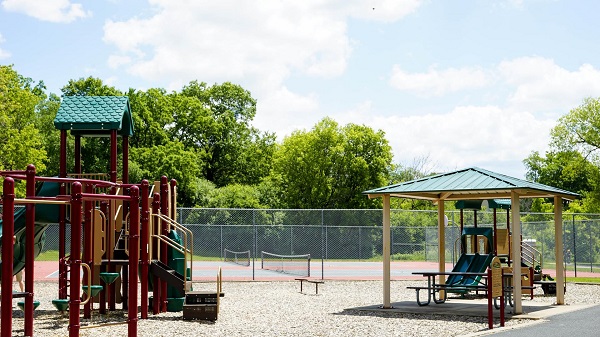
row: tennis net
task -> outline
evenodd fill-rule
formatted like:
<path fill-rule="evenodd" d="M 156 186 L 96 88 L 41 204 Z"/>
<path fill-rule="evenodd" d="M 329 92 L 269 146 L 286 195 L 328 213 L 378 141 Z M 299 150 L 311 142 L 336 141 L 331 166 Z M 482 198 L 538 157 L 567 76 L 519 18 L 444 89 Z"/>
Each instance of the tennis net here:
<path fill-rule="evenodd" d="M 261 251 L 261 268 L 264 269 L 271 270 L 283 273 L 301 276 L 310 277 L 310 261 L 311 259 L 310 254 L 296 255 L 280 255 Z"/>
<path fill-rule="evenodd" d="M 224 249 L 224 261 L 233 263 L 244 266 L 250 266 L 250 250 L 246 251 L 241 251 L 241 252 Z"/>

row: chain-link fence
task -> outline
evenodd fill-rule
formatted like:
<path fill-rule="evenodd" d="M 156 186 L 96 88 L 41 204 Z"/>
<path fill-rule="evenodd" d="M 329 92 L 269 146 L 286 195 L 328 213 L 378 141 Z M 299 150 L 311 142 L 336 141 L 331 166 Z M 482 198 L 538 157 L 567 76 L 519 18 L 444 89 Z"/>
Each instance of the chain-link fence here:
<path fill-rule="evenodd" d="M 193 232 L 195 261 L 223 259 L 224 249 L 235 251 L 250 251 L 251 259 L 260 259 L 261 251 L 285 255 L 311 254 L 312 260 L 342 260 L 375 261 L 382 260 L 382 210 L 298 210 L 276 209 L 223 209 L 179 208 L 176 220 Z M 419 211 L 391 210 L 391 248 L 392 260 L 423 261 L 438 261 L 437 211 Z M 564 214 L 563 221 L 564 257 L 568 270 L 600 272 L 600 214 Z M 522 238 L 541 253 L 542 268 L 552 268 L 554 264 L 555 235 L 553 215 L 536 213 L 521 213 Z M 446 260 L 453 263 L 459 258 L 460 216 L 458 211 L 448 211 L 449 224 L 445 231 Z M 478 226 L 493 226 L 493 212 L 481 211 L 476 213 L 465 211 L 463 217 L 464 226 L 472 226 L 476 219 Z M 58 225 L 49 225 L 43 251 L 58 250 Z M 498 228 L 506 228 L 510 215 L 500 210 L 497 214 Z M 67 238 L 67 250 L 70 242 Z"/>

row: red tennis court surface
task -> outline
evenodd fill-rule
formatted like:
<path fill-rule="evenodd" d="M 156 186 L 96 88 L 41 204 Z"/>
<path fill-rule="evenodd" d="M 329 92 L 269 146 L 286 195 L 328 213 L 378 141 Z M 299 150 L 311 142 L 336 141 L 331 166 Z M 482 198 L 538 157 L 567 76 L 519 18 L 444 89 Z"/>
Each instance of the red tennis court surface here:
<path fill-rule="evenodd" d="M 193 281 L 215 281 L 219 267 L 221 267 L 224 281 L 281 281 L 292 280 L 300 276 L 269 270 L 260 269 L 260 261 L 256 261 L 255 268 L 248 266 L 243 266 L 227 262 L 213 261 L 194 261 L 193 268 Z M 310 271 L 310 277 L 328 280 L 383 280 L 383 262 L 356 262 L 326 261 L 322 262 L 318 261 L 312 261 Z M 438 271 L 438 262 L 422 262 L 396 261 L 391 263 L 391 280 L 400 280 L 423 279 L 421 275 L 412 275 L 413 272 L 422 271 Z M 58 281 L 58 262 L 35 261 L 35 281 Z M 578 270 L 577 277 L 600 277 L 600 273 L 586 272 Z M 554 270 L 544 269 L 544 273 L 555 276 Z M 445 270 L 452 271 L 452 264 L 447 262 Z M 568 271 L 567 276 L 574 277 L 574 271 Z"/>

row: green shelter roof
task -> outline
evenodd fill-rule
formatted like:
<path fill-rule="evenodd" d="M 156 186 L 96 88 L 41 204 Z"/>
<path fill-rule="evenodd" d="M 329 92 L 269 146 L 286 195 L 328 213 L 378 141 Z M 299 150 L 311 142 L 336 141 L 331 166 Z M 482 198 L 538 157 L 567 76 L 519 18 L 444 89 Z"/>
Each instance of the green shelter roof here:
<path fill-rule="evenodd" d="M 441 174 L 370 190 L 362 192 L 370 197 L 377 197 L 385 195 L 406 198 L 432 200 L 461 200 L 511 198 L 511 191 L 518 193 L 520 198 L 547 198 L 558 196 L 564 199 L 571 200 L 578 198 L 580 194 L 549 186 L 516 178 L 475 167 L 471 167 L 453 172 Z"/>
<path fill-rule="evenodd" d="M 55 127 L 60 130 L 71 130 L 72 134 L 84 136 L 98 136 L 109 135 L 111 130 L 118 130 L 117 134 L 121 136 L 132 136 L 134 131 L 133 123 L 128 96 L 65 96 L 62 101 L 54 121 Z"/>

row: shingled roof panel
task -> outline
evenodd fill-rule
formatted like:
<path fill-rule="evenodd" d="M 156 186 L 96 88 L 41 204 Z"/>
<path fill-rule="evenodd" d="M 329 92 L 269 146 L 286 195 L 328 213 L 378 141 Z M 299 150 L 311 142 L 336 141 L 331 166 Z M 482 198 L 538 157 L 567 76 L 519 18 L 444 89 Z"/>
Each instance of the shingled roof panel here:
<path fill-rule="evenodd" d="M 109 130 L 117 130 L 119 135 L 124 136 L 129 136 L 133 135 L 133 123 L 131 115 L 131 111 L 128 96 L 66 96 L 63 99 L 54 122 L 56 128 L 62 130 L 71 130 L 72 133 L 83 135 L 93 135 L 104 134 Z"/>

